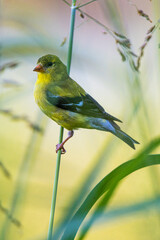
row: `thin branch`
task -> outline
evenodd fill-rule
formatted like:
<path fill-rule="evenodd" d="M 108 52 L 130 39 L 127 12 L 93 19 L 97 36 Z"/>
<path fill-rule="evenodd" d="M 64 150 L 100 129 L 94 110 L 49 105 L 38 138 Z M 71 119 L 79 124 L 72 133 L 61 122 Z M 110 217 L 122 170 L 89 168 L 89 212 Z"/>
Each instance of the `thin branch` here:
<path fill-rule="evenodd" d="M 131 49 L 131 44 L 129 39 L 122 35 L 110 29 L 105 25 L 92 16 L 85 12 L 80 9 L 79 8 L 92 2 L 94 2 L 94 0 L 92 0 L 87 3 L 77 7 L 77 9 L 83 17 L 85 16 L 87 17 L 97 24 L 105 29 L 107 33 L 111 35 L 115 40 L 117 45 L 117 49 L 122 58 L 122 61 L 128 61 L 131 67 L 134 71 L 139 71 L 140 65 L 141 60 L 144 54 L 144 50 L 145 48 L 152 36 L 152 34 L 158 26 L 160 22 L 159 20 L 153 27 L 152 27 L 150 31 L 148 31 L 147 35 L 143 44 L 140 48 L 140 53 L 138 57 Z M 134 4 L 130 1 L 129 1 L 137 10 L 139 14 L 143 17 L 145 17 L 148 21 L 152 22 L 147 14 L 145 14 L 142 10 L 138 10 L 138 9 L 135 4 Z M 65 0 L 61 0 L 64 1 L 67 5 L 71 5 Z M 134 57 L 138 58 L 137 59 L 137 62 L 134 61 Z"/>
<path fill-rule="evenodd" d="M 97 24 L 104 28 L 106 31 L 108 33 L 114 38 L 117 45 L 119 45 L 118 50 L 118 51 L 123 58 L 124 61 L 128 61 L 131 67 L 134 71 L 138 71 L 138 70 L 134 61 L 133 57 L 137 57 L 137 56 L 133 51 L 132 53 L 131 47 L 131 43 L 129 39 L 123 35 L 120 34 L 110 29 L 99 21 L 85 12 L 80 9 L 77 9 L 80 13 L 86 16 Z"/>
<path fill-rule="evenodd" d="M 114 39 L 115 37 L 114 32 L 111 30 L 106 26 L 96 19 L 88 14 L 88 13 L 85 12 L 80 9 L 77 9 L 80 13 L 84 15 L 93 21 L 97 24 L 104 28 Z"/>
<path fill-rule="evenodd" d="M 105 29 L 107 33 L 111 35 L 114 39 L 118 47 L 118 51 L 120 54 L 122 58 L 123 55 L 123 61 L 127 61 L 128 62 L 130 66 L 133 71 L 138 71 L 133 57 L 137 57 L 135 53 L 132 52 L 131 47 L 131 43 L 129 39 L 122 35 L 110 29 L 105 25 L 93 17 L 91 16 L 87 13 L 78 8 L 76 9 L 82 14 L 80 15 L 85 16 L 87 17 L 97 24 Z M 66 0 L 63 0 L 68 6 L 69 4 Z"/>
<path fill-rule="evenodd" d="M 42 130 L 37 124 L 30 121 L 26 115 L 18 115 L 14 114 L 11 110 L 5 109 L 0 109 L 0 114 L 3 114 L 11 118 L 12 120 L 17 121 L 23 121 L 27 123 L 29 127 L 33 129 L 35 131 L 42 132 Z"/>
<path fill-rule="evenodd" d="M 22 226 L 21 222 L 15 218 L 11 215 L 8 209 L 3 206 L 2 205 L 0 200 L 0 211 L 4 213 L 8 218 L 15 226 L 20 227 Z"/>
<path fill-rule="evenodd" d="M 98 0 L 92 0 L 88 2 L 79 6 L 77 6 L 77 10 L 80 8 L 90 4 L 91 3 L 96 1 Z"/>
<path fill-rule="evenodd" d="M 11 178 L 11 174 L 10 173 L 3 163 L 0 161 L 0 167 L 4 174 L 7 178 Z"/>
<path fill-rule="evenodd" d="M 93 21 L 97 24 L 104 28 L 109 34 L 111 34 L 112 37 L 116 38 L 114 33 L 115 32 L 111 30 L 106 26 L 96 19 L 88 14 L 88 13 L 85 12 L 80 9 L 79 8 L 78 6 L 77 9 L 80 13 L 84 15 Z M 70 6 L 70 4 L 65 0 L 61 0 L 64 2 L 68 5 Z"/>
<path fill-rule="evenodd" d="M 148 44 L 152 37 L 154 33 L 160 24 L 160 20 L 158 20 L 158 22 L 148 30 L 145 38 L 144 42 L 140 48 L 140 53 L 137 59 L 137 69 L 139 69 L 141 64 L 141 60 L 144 54 L 144 50 Z"/>
<path fill-rule="evenodd" d="M 65 0 L 61 0 L 64 2 L 69 6 L 72 6 Z"/>
<path fill-rule="evenodd" d="M 0 66 L 0 72 L 1 72 L 8 68 L 14 68 L 18 66 L 20 64 L 16 62 L 9 62 L 7 63 L 6 63 Z"/>

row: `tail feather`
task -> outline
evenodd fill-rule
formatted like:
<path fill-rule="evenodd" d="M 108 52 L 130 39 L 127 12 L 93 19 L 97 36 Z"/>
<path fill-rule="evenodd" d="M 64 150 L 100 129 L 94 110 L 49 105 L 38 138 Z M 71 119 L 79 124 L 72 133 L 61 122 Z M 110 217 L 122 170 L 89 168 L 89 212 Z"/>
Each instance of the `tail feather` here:
<path fill-rule="evenodd" d="M 138 142 L 121 130 L 117 123 L 116 123 L 113 121 L 106 120 L 99 118 L 92 118 L 88 119 L 90 120 L 90 127 L 96 129 L 110 132 L 119 138 L 127 144 L 132 148 L 135 149 L 135 145 L 133 144 L 139 144 L 139 142 Z"/>
<path fill-rule="evenodd" d="M 135 145 L 133 144 L 139 144 L 139 142 L 138 142 L 131 137 L 121 130 L 119 129 L 115 129 L 115 132 L 112 132 L 112 133 L 123 141 L 127 144 L 134 149 L 135 149 Z"/>

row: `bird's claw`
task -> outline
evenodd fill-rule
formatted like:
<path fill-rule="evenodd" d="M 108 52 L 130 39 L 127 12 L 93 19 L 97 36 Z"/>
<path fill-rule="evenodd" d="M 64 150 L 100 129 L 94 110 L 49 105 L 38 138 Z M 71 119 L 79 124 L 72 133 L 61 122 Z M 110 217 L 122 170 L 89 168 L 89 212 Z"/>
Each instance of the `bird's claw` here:
<path fill-rule="evenodd" d="M 66 151 L 63 145 L 61 144 L 57 144 L 56 147 L 56 153 L 60 150 L 61 150 L 61 154 L 65 154 L 66 152 Z"/>

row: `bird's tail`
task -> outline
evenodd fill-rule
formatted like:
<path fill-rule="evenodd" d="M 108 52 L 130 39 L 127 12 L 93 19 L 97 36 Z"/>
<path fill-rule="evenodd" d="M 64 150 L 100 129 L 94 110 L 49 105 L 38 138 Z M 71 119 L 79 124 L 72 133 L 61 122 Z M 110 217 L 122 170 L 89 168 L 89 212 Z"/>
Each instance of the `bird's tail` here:
<path fill-rule="evenodd" d="M 123 141 L 127 144 L 134 149 L 135 149 L 134 143 L 135 144 L 139 144 L 139 142 L 138 142 L 131 137 L 121 130 L 119 129 L 115 129 L 115 132 L 112 132 L 112 133 Z"/>
<path fill-rule="evenodd" d="M 110 132 L 119 138 L 127 144 L 134 149 L 135 149 L 134 143 L 135 144 L 139 144 L 139 142 L 138 142 L 121 130 L 119 126 L 114 121 L 110 120 L 111 121 L 107 120 L 94 118 L 91 118 L 90 121 L 90 126 L 95 129 L 96 127 L 96 129 Z"/>

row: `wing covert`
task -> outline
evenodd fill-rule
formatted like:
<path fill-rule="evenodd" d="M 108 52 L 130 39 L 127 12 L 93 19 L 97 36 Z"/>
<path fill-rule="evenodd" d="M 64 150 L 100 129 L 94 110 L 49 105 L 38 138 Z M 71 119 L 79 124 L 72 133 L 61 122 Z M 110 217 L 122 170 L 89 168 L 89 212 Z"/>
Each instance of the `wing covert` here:
<path fill-rule="evenodd" d="M 105 111 L 101 105 L 88 94 L 84 95 L 80 94 L 80 96 L 74 96 L 72 97 L 55 95 L 48 90 L 46 92 L 47 101 L 51 104 L 59 108 L 69 111 L 81 114 L 86 116 L 105 119 L 110 120 L 120 121 L 120 120 L 116 118 L 105 112 Z"/>

